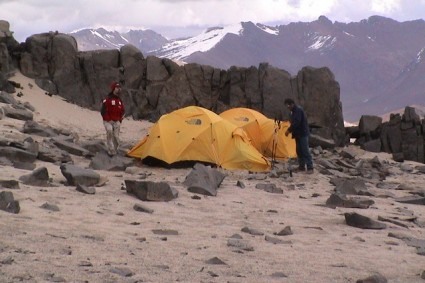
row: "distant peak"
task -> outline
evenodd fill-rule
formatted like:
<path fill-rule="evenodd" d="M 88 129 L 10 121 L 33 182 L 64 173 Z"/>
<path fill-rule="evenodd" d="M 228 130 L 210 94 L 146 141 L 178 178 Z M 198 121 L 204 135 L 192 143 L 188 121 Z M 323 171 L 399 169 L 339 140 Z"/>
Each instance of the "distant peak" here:
<path fill-rule="evenodd" d="M 318 22 L 326 24 L 332 24 L 332 21 L 330 20 L 325 16 L 321 15 L 320 17 L 319 15 Z"/>

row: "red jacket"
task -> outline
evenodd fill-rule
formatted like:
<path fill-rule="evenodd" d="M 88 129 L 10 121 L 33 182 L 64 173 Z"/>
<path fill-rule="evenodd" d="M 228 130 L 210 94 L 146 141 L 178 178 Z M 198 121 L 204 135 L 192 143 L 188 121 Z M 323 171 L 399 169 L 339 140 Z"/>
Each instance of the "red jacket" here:
<path fill-rule="evenodd" d="M 123 117 L 124 117 L 125 111 L 124 105 L 121 99 L 117 96 L 112 93 L 111 93 L 102 101 L 101 114 L 104 121 L 122 121 Z"/>

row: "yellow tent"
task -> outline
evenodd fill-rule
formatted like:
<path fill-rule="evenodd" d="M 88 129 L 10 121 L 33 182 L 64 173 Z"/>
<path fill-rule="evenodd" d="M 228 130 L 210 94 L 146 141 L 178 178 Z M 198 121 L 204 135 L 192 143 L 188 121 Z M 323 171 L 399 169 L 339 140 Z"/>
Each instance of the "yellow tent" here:
<path fill-rule="evenodd" d="M 203 108 L 194 106 L 189 106 L 172 112 L 162 116 L 151 128 L 148 135 L 130 150 L 126 155 L 143 159 L 147 157 L 152 157 L 170 164 L 181 161 L 197 161 L 215 164 L 226 169 L 245 169 L 258 172 L 266 171 L 270 169 L 270 165 L 266 158 L 250 143 L 245 131 L 219 116 L 213 112 Z"/>
<path fill-rule="evenodd" d="M 271 157 L 278 159 L 284 159 L 296 157 L 296 148 L 295 141 L 290 134 L 287 138 L 284 133 L 291 124 L 287 121 L 276 122 L 257 111 L 247 108 L 234 108 L 223 112 L 219 115 L 237 126 L 243 128 L 246 132 L 252 143 L 264 156 Z"/>

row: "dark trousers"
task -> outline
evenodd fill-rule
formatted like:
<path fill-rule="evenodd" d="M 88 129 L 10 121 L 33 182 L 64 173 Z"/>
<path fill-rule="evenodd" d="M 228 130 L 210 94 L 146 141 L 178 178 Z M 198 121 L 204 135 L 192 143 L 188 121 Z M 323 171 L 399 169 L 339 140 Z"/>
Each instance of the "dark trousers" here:
<path fill-rule="evenodd" d="M 296 150 L 298 161 L 299 167 L 305 169 L 305 166 L 307 166 L 307 169 L 313 169 L 313 166 L 312 157 L 310 153 L 309 146 L 309 139 L 308 135 L 303 137 L 299 137 L 295 138 L 296 144 Z"/>

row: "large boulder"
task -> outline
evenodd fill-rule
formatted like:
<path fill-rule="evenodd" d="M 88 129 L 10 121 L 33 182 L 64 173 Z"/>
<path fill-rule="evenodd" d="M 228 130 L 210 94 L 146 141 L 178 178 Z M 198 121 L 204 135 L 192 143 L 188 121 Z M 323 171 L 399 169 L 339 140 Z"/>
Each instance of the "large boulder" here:
<path fill-rule="evenodd" d="M 293 87 L 296 96 L 294 100 L 299 102 L 303 107 L 308 117 L 309 124 L 314 126 L 312 133 L 327 139 L 331 139 L 335 141 L 336 146 L 342 146 L 345 142 L 345 133 L 342 106 L 340 99 L 340 88 L 339 84 L 335 79 L 333 74 L 328 67 L 318 68 L 304 67 L 298 74 L 295 80 L 296 84 Z"/>

